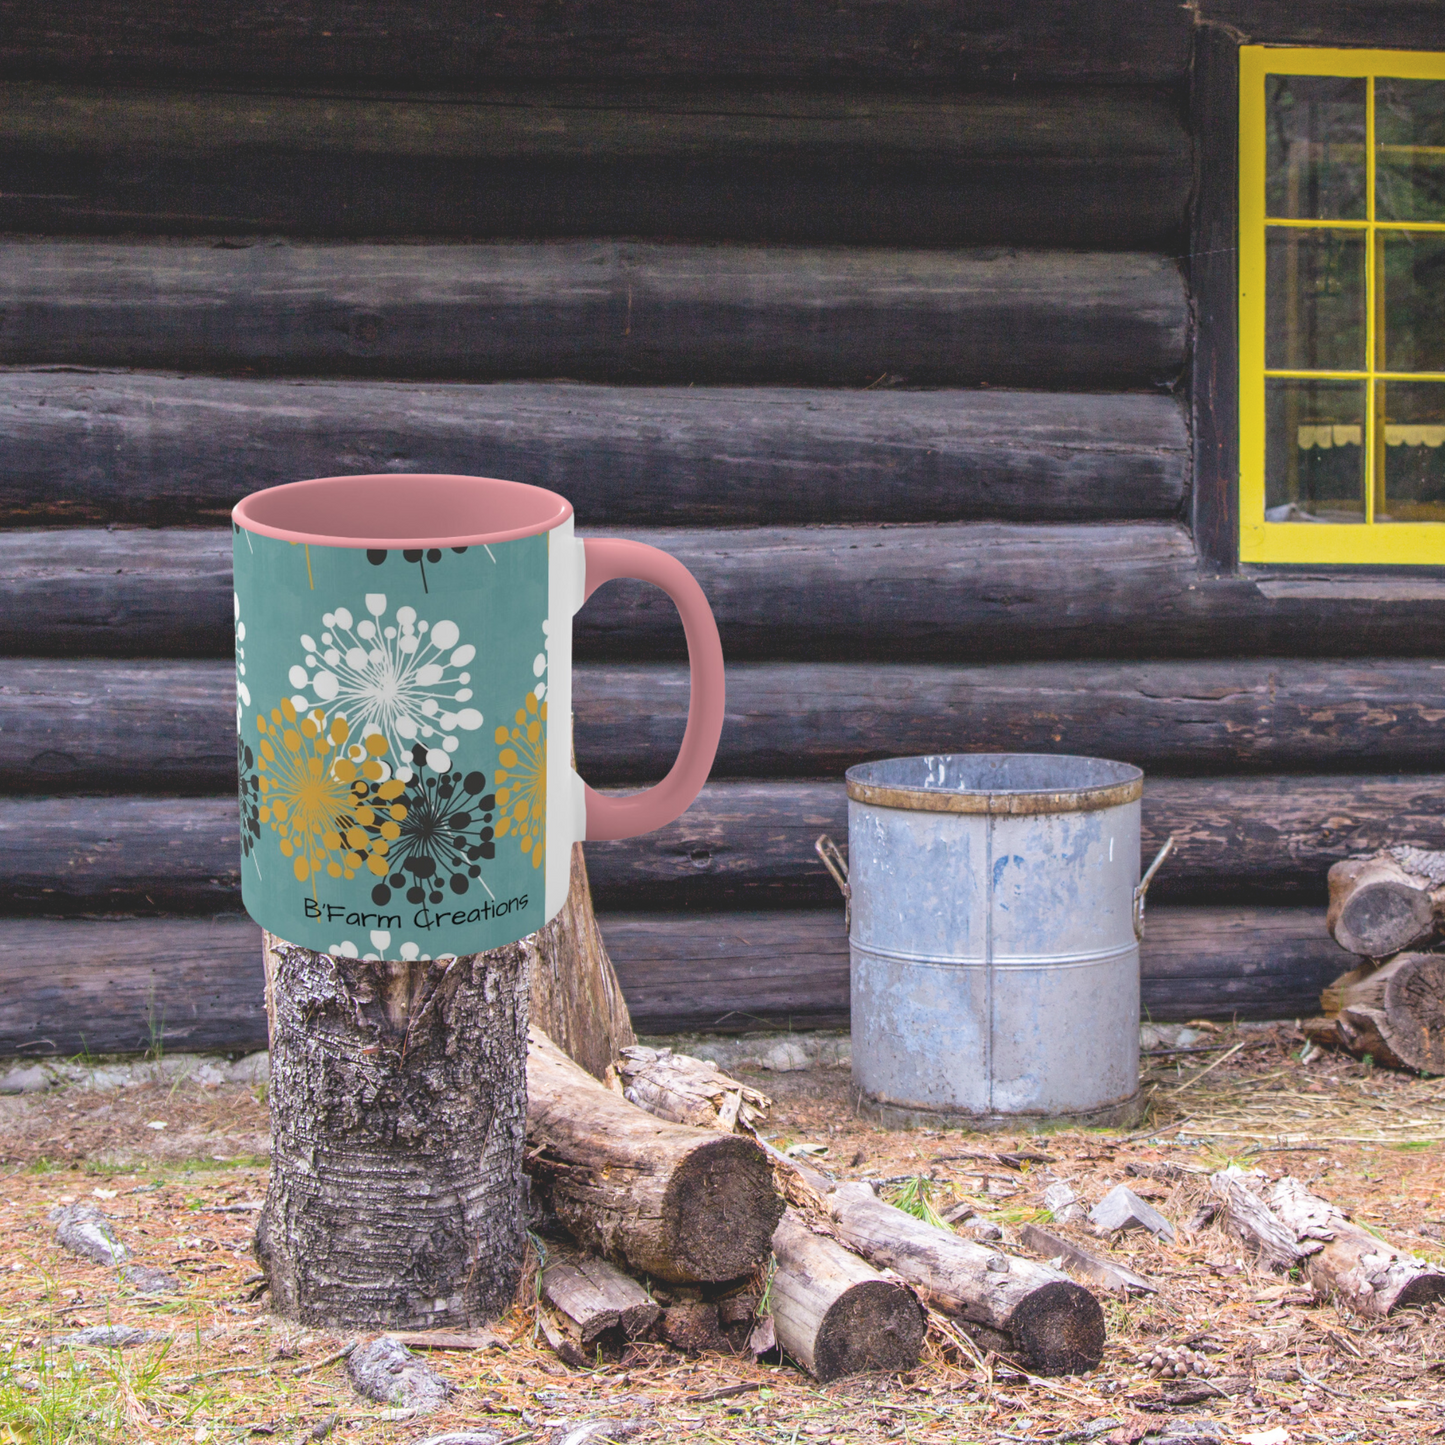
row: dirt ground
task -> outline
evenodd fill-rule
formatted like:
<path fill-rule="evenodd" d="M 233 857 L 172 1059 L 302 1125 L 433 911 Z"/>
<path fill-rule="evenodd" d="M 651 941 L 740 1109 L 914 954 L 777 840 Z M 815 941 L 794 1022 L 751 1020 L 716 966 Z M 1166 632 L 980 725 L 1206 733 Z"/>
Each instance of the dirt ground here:
<path fill-rule="evenodd" d="M 501 1348 L 432 1352 L 431 1363 L 456 1389 L 443 1410 L 404 1420 L 354 1394 L 337 1355 L 350 1338 L 297 1327 L 270 1315 L 249 1248 L 255 1213 L 267 1185 L 265 1086 L 170 1084 L 96 1093 L 77 1087 L 0 1100 L 0 1439 L 10 1445 L 59 1445 L 63 1442 L 414 1442 L 460 1429 L 488 1430 L 513 1445 L 580 1445 L 580 1440 L 833 1441 L 1268 1441 L 1405 1442 L 1445 1437 L 1445 1308 L 1405 1312 L 1384 1322 L 1363 1321 L 1255 1264 L 1217 1227 L 1185 1228 L 1208 1190 L 1207 1174 L 1234 1159 L 1274 1176 L 1292 1172 L 1398 1246 L 1445 1263 L 1445 1082 L 1389 1073 L 1334 1053 L 1306 1054 L 1302 1035 L 1281 1025 L 1206 1031 L 1186 1049 L 1148 1057 L 1149 1114 L 1133 1133 L 1083 1131 L 1012 1135 L 885 1131 L 856 1116 L 848 1068 L 825 1064 L 791 1073 L 736 1070 L 776 1100 L 769 1128 L 776 1146 L 825 1145 L 814 1161 L 843 1177 L 928 1178 L 936 1207 L 967 1198 L 1005 1231 L 1040 1221 L 1151 1278 L 1157 1295 L 1105 1301 L 1109 1340 L 1103 1365 L 1087 1377 L 1033 1380 L 996 1356 L 961 1357 L 932 1340 L 922 1365 L 907 1375 L 818 1386 L 788 1364 L 716 1355 L 686 1358 L 665 1345 L 640 1345 L 596 1369 L 569 1370 L 534 1340 L 532 1315 L 520 1306 L 496 1326 Z M 1040 1196 L 1054 1180 L 1066 1180 L 1087 1204 L 1125 1179 L 1180 1229 L 1172 1247 L 1138 1231 L 1108 1242 L 1051 1221 Z M 51 1209 L 83 1200 L 104 1209 L 135 1261 L 175 1275 L 180 1292 L 150 1296 L 54 1243 Z M 1180 1405 L 1136 1361 L 1162 1344 L 1189 1345 L 1247 1385 Z M 157 1337 L 127 1350 L 75 1348 L 60 1337 L 103 1323 L 136 1325 Z M 1045 1156 L 1010 1164 L 995 1157 L 1013 1151 Z M 611 1422 L 597 1435 L 577 1428 L 599 1419 Z"/>

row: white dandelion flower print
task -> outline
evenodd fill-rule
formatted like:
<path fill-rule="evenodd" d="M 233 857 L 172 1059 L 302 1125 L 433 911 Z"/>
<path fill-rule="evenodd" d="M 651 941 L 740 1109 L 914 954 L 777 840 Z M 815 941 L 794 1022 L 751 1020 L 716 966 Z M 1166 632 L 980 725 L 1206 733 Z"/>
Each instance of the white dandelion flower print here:
<path fill-rule="evenodd" d="M 482 726 L 482 712 L 466 705 L 472 698 L 470 665 L 476 657 L 476 647 L 461 643 L 457 623 L 445 619 L 433 623 L 418 617 L 415 607 L 402 605 L 389 620 L 386 594 L 366 594 L 366 616 L 358 620 L 344 606 L 323 614 L 320 637 L 300 636 L 306 659 L 290 668 L 289 681 L 298 691 L 296 706 L 313 706 L 304 688 L 328 710 L 341 711 L 361 734 L 376 732 L 386 737 L 396 758 L 413 760 L 436 773 L 447 772 L 459 743 L 457 731 L 474 731 Z M 403 763 L 394 773 L 403 782 L 411 780 L 414 768 Z"/>
<path fill-rule="evenodd" d="M 386 959 L 386 950 L 391 946 L 392 936 L 388 930 L 371 930 L 369 937 L 376 952 L 361 953 L 356 943 L 348 940 L 330 945 L 327 951 L 332 957 L 378 961 Z M 419 945 L 411 940 L 399 944 L 395 961 L 412 962 L 420 961 L 431 962 L 431 955 L 421 952 Z"/>
<path fill-rule="evenodd" d="M 236 676 L 236 712 L 238 733 L 242 725 L 244 708 L 251 704 L 251 696 L 244 677 L 246 673 L 244 644 L 246 636 L 245 624 L 241 619 L 241 611 L 238 593 L 233 592 L 235 631 Z"/>

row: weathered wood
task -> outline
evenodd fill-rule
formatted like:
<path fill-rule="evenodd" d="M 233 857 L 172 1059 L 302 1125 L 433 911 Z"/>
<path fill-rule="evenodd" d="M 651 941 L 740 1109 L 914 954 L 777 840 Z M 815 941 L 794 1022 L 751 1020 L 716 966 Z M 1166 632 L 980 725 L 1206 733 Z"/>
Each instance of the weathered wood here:
<path fill-rule="evenodd" d="M 1016 1354 L 1029 1370 L 1042 1375 L 1084 1374 L 1100 1364 L 1106 1339 L 1103 1311 L 1091 1293 L 1054 1268 L 962 1239 L 881 1201 L 867 1183 L 841 1183 L 825 1196 L 841 1243 L 879 1268 L 891 1269 L 918 1289 L 928 1303 L 948 1314 L 1009 1336 Z"/>
<path fill-rule="evenodd" d="M 1032 522 L 1174 517 L 1183 501 L 1188 435 L 1176 401 L 1163 395 L 975 391 L 842 391 L 804 388 L 602 387 L 553 382 L 472 384 L 253 380 L 123 372 L 15 371 L 0 374 L 0 521 L 6 524 L 222 522 L 248 492 L 303 477 L 390 471 L 457 473 L 515 478 L 563 492 L 583 526 L 725 523 L 956 521 L 989 517 Z"/>
<path fill-rule="evenodd" d="M 568 1057 L 596 1078 L 602 1078 L 621 1049 L 635 1042 L 627 1007 L 595 918 L 588 874 L 581 845 L 572 845 L 568 896 L 556 918 L 518 945 L 526 951 L 530 993 L 530 1018 L 533 1025 L 547 1035 Z"/>
<path fill-rule="evenodd" d="M 307 1325 L 335 1328 L 392 1324 L 420 1329 L 485 1323 L 511 1306 L 522 1267 L 525 1238 L 519 1189 L 526 1104 L 527 959 L 521 943 L 458 959 L 393 963 L 316 953 L 264 935 L 270 1041 L 271 1172 L 266 1201 L 257 1222 L 255 1251 L 267 1278 L 271 1310 Z"/>
<path fill-rule="evenodd" d="M 469 379 L 566 377 L 585 380 L 871 384 L 884 378 L 915 385 L 992 384 L 1106 390 L 1168 383 L 1183 362 L 1187 312 L 1178 266 L 1164 257 L 1127 253 L 906 250 L 669 244 L 607 240 L 465 244 L 204 243 L 13 240 L 0 245 L 0 365 L 56 364 Z"/>
<path fill-rule="evenodd" d="M 542 1297 L 570 1321 L 584 1346 L 609 1331 L 620 1331 L 628 1340 L 644 1334 L 661 1318 L 662 1309 L 642 1286 L 602 1258 L 584 1255 L 574 1259 L 558 1259 L 542 1272 Z"/>
<path fill-rule="evenodd" d="M 770 1281 L 768 1299 L 778 1343 L 787 1354 L 822 1383 L 864 1371 L 906 1372 L 918 1363 L 926 1330 L 926 1314 L 910 1287 L 886 1278 L 831 1238 L 811 1232 L 799 1214 L 790 1208 L 778 1223 L 772 1244 L 776 1267 Z"/>
<path fill-rule="evenodd" d="M 1321 1003 L 1327 1018 L 1307 1022 L 1306 1033 L 1320 1041 L 1338 1042 L 1360 1056 L 1368 1055 L 1379 1065 L 1408 1068 L 1427 1074 L 1445 1074 L 1445 954 L 1401 953 L 1375 969 L 1367 965 L 1342 976 L 1322 992 Z"/>
<path fill-rule="evenodd" d="M 1445 49 L 1445 16 L 1431 0 L 1331 0 L 1325 5 L 1309 0 L 1201 0 L 1196 12 L 1203 26 L 1224 32 L 1235 43 L 1269 43 L 1308 46 L 1366 46 L 1374 48 Z"/>
<path fill-rule="evenodd" d="M 1183 234 L 1191 179 L 1191 148 L 1175 95 L 1130 89 L 922 95 L 881 92 L 598 84 L 498 89 L 417 97 L 68 86 L 14 82 L 0 85 L 0 230 L 35 233 L 284 234 L 293 237 L 555 237 L 617 235 L 803 244 L 930 245 L 1013 244 L 1105 249 L 1173 249 Z"/>
<path fill-rule="evenodd" d="M 1158 1287 L 1143 1276 L 1112 1260 L 1106 1260 L 1061 1237 L 1030 1223 L 1020 1225 L 1020 1238 L 1025 1247 L 1049 1260 L 1056 1260 L 1101 1288 L 1117 1292 L 1121 1295 L 1158 1293 Z"/>
<path fill-rule="evenodd" d="M 244 916 L 222 914 L 208 918 L 0 919 L 0 952 L 5 960 L 5 988 L 0 997 L 0 1054 L 140 1051 L 159 1040 L 166 1049 L 248 1049 L 266 1044 L 259 929 Z M 738 1032 L 761 1026 L 848 1027 L 848 955 L 840 910 L 681 914 L 603 914 L 599 922 L 634 1023 L 647 1032 L 700 1029 Z M 1299 1018 L 1314 1012 L 1322 989 L 1338 972 L 1339 949 L 1324 932 L 1317 909 L 1152 907 L 1142 953 L 1143 1003 L 1155 1021 L 1213 1018 Z"/>
<path fill-rule="evenodd" d="M 1236 1168 L 1212 1177 L 1215 1188 L 1228 1191 L 1231 1203 L 1230 1228 L 1257 1248 L 1265 1260 L 1278 1270 L 1301 1266 L 1319 1298 L 1338 1300 L 1365 1318 L 1383 1318 L 1400 1308 L 1422 1305 L 1445 1299 L 1445 1270 L 1396 1248 L 1350 1220 L 1349 1215 L 1329 1201 L 1310 1192 L 1299 1180 L 1287 1175 L 1270 1187 L 1263 1175 L 1243 1173 Z M 1249 1196 L 1245 1209 L 1235 1212 L 1235 1204 Z"/>
<path fill-rule="evenodd" d="M 1217 26 L 1201 26 L 1196 33 L 1191 72 L 1191 129 L 1196 138 L 1196 184 L 1192 208 L 1189 283 L 1195 318 L 1190 364 L 1190 400 L 1195 451 L 1191 501 L 1194 539 L 1203 564 L 1229 572 L 1237 563 L 1239 534 L 1238 481 L 1239 476 L 1238 259 L 1238 42 L 1235 34 Z"/>
<path fill-rule="evenodd" d="M 1325 925 L 1342 948 L 1366 958 L 1381 959 L 1433 937 L 1445 922 L 1445 852 L 1400 845 L 1398 841 L 1366 857 L 1353 857 L 1332 865 L 1328 876 L 1329 900 Z"/>
<path fill-rule="evenodd" d="M 620 1049 L 615 1068 L 625 1099 L 657 1117 L 691 1126 L 731 1132 L 740 1124 L 745 1131 L 764 1121 L 773 1101 L 761 1092 L 724 1074 L 715 1063 L 662 1048 L 634 1045 Z"/>
<path fill-rule="evenodd" d="M 1427 657 L 1397 661 L 1234 660 L 1120 664 L 1067 662 L 980 667 L 843 664 L 729 665 L 727 716 L 714 769 L 718 778 L 832 775 L 867 759 L 943 750 L 1060 751 L 1116 757 L 1154 772 L 1433 769 L 1439 765 L 1439 717 L 1445 706 L 1445 670 Z M 7 792 L 221 792 L 236 786 L 232 663 L 61 661 L 0 658 L 0 787 Z M 676 755 L 686 719 L 689 680 L 685 667 L 582 663 L 574 671 L 577 753 L 581 774 L 596 786 L 661 778 Z M 1434 841 L 1428 783 L 1424 795 L 1381 794 L 1357 803 L 1368 818 L 1399 806 L 1401 822 L 1420 843 Z M 1338 842 L 1353 851 L 1373 834 L 1349 824 Z M 1301 829 L 1290 813 L 1280 813 L 1286 838 Z"/>
<path fill-rule="evenodd" d="M 542 1032 L 533 1030 L 527 1053 L 527 1170 L 551 1208 L 584 1247 L 660 1279 L 680 1283 L 730 1280 L 748 1274 L 763 1258 L 783 1206 L 766 1155 L 751 1139 L 673 1124 L 654 1118 L 602 1085 L 565 1056 Z"/>
<path fill-rule="evenodd" d="M 1253 655 L 1390 655 L 1445 646 L 1445 583 L 1437 579 L 1356 581 L 1305 592 L 1246 577 L 1202 574 L 1187 531 L 1166 522 L 1027 525 L 975 522 L 905 527 L 626 528 L 627 534 L 671 553 L 692 571 L 708 595 L 729 659 L 1023 660 L 1030 658 Z M 234 647 L 230 530 L 75 529 L 0 533 L 0 648 L 32 655 L 228 656 Z M 686 656 L 681 627 L 667 594 L 646 584 L 617 581 L 600 590 L 573 622 L 576 651 L 581 658 Z"/>
<path fill-rule="evenodd" d="M 1177 847 L 1151 887 L 1150 902 L 1324 903 L 1326 871 L 1341 858 L 1400 838 L 1445 847 L 1445 774 L 1149 777 L 1143 802 L 1143 851 L 1148 857 L 1172 835 Z M 226 797 L 11 797 L 0 803 L 0 909 L 10 912 L 211 911 L 239 909 L 239 838 L 235 801 Z M 642 838 L 586 845 L 591 890 L 604 909 L 698 909 L 831 906 L 838 893 L 812 847 L 820 832 L 847 839 L 846 795 L 842 782 L 722 781 L 709 783 L 680 820 Z M 534 1017 L 546 1007 L 533 991 Z"/>
<path fill-rule="evenodd" d="M 1039 0 L 1026 8 L 1001 0 L 962 7 L 947 0 L 904 0 L 881 7 L 870 0 L 803 0 L 782 14 L 766 0 L 747 0 L 720 10 L 699 0 L 626 0 L 599 11 L 580 0 L 528 0 L 499 12 L 447 0 L 401 8 L 374 0 L 309 0 L 281 8 L 249 0 L 218 10 L 197 0 L 161 0 L 139 12 L 122 0 L 56 0 L 38 12 L 23 0 L 0 3 L 0 65 L 5 73 L 119 80 L 186 75 L 272 80 L 409 82 L 430 87 L 526 77 L 623 77 L 726 75 L 813 80 L 864 77 L 906 82 L 939 81 L 1012 85 L 1022 76 L 1054 81 L 1175 83 L 1186 74 L 1192 28 L 1191 12 L 1166 4 L 1123 9 L 1108 0 Z"/>

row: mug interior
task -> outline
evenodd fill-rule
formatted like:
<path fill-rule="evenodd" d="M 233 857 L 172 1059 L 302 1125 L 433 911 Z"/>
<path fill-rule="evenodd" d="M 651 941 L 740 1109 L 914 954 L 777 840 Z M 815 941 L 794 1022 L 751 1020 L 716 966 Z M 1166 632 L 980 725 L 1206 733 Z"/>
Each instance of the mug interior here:
<path fill-rule="evenodd" d="M 320 478 L 276 486 L 251 494 L 233 508 L 233 520 L 243 528 L 287 541 L 322 546 L 384 549 L 484 545 L 549 531 L 571 517 L 572 507 L 562 496 L 548 490 L 499 479 L 440 474 L 381 474 Z"/>

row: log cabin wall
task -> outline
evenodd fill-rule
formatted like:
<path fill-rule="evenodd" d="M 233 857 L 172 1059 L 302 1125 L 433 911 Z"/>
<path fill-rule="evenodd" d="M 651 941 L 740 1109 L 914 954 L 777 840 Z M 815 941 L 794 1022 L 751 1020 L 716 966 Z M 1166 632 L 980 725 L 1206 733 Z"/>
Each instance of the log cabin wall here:
<path fill-rule="evenodd" d="M 729 664 L 728 719 L 713 780 L 684 819 L 652 837 L 587 848 L 603 928 L 640 1029 L 844 1023 L 848 959 L 839 902 L 811 847 L 818 832 L 847 835 L 841 771 L 856 761 L 925 750 L 1047 750 L 1105 754 L 1146 768 L 1145 850 L 1173 832 L 1181 846 L 1154 886 L 1143 960 L 1145 1005 L 1154 1018 L 1290 1016 L 1308 1010 L 1341 963 L 1321 924 L 1327 866 L 1392 838 L 1445 847 L 1437 725 L 1445 713 L 1445 584 L 1433 577 L 1239 573 L 1228 554 L 1228 395 L 1200 382 L 1229 362 L 1219 151 L 1195 143 L 1217 119 L 1231 47 L 1281 10 L 1240 0 L 1214 15 L 1161 0 L 802 0 L 792 5 L 522 0 L 497 15 L 449 0 L 271 5 L 0 0 L 0 930 L 0 1052 L 223 1047 L 264 1042 L 258 931 L 239 911 L 228 509 L 249 490 L 308 475 L 387 470 L 479 472 L 554 486 L 575 501 L 580 530 L 645 538 L 684 559 L 713 601 Z M 589 781 L 624 788 L 661 776 L 680 739 L 688 699 L 680 630 L 662 594 L 612 583 L 577 617 L 576 748 Z M 1437 21 L 1416 2 L 1332 7 L 1371 44 Z"/>

